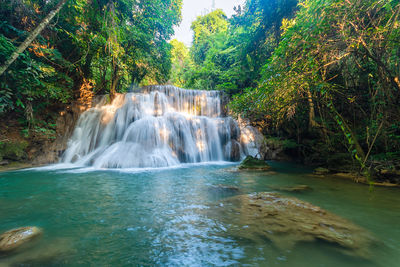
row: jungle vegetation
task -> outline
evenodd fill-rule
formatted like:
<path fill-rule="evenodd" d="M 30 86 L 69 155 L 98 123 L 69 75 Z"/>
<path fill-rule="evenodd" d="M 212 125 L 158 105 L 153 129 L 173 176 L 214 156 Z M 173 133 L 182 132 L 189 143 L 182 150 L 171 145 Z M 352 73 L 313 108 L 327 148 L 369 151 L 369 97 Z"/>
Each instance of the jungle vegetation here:
<path fill-rule="evenodd" d="M 164 83 L 168 80 L 171 67 L 170 45 L 168 41 L 173 34 L 173 26 L 180 22 L 182 0 L 66 0 L 0 0 L 0 65 L 3 65 L 43 20 L 57 5 L 62 4 L 61 8 L 47 26 L 5 71 L 0 77 L 0 117 L 5 118 L 14 117 L 19 119 L 22 125 L 29 125 L 28 131 L 36 128 L 44 130 L 51 127 L 49 116 L 61 106 L 79 98 L 88 98 L 97 94 L 113 94 L 127 91 L 133 85 L 143 84 Z"/>
<path fill-rule="evenodd" d="M 379 164 L 391 165 L 400 155 L 400 6 L 399 0 L 248 0 L 243 8 L 237 7 L 235 15 L 228 19 L 220 9 L 199 17 L 191 24 L 194 34 L 192 47 L 186 48 L 178 41 L 173 41 L 173 82 L 180 86 L 224 91 L 232 97 L 230 108 L 235 114 L 246 118 L 263 130 L 264 135 L 276 139 L 289 141 L 288 149 L 297 157 L 312 163 L 342 168 L 346 165 L 359 169 L 372 171 Z"/>
<path fill-rule="evenodd" d="M 256 126 L 269 138 L 283 142 L 292 155 L 311 163 L 332 166 L 350 165 L 360 170 L 371 170 L 378 164 L 386 164 L 390 169 L 400 157 L 400 0 L 247 0 L 243 6 L 235 7 L 235 13 L 230 19 L 219 9 L 199 17 L 192 23 L 193 41 L 190 47 L 176 40 L 169 41 L 173 33 L 173 26 L 180 23 L 182 0 L 67 0 L 55 17 L 0 77 L 0 118 L 16 117 L 29 135 L 34 130 L 44 131 L 52 127 L 51 121 L 52 111 L 74 100 L 101 94 L 113 94 L 126 91 L 138 85 L 171 83 L 180 87 L 223 91 L 232 98 L 229 107 L 233 113 L 247 119 Z M 0 60 L 1 66 L 60 1 L 34 0 L 0 0 Z"/>

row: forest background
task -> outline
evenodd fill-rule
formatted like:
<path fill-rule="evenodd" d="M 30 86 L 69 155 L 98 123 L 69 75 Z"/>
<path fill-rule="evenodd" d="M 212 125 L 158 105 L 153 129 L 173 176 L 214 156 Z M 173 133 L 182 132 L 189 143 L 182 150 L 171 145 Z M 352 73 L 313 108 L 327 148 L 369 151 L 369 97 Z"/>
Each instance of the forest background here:
<path fill-rule="evenodd" d="M 0 115 L 3 126 L 1 145 L 4 158 L 14 158 L 17 153 L 23 158 L 25 146 L 8 139 L 6 128 L 14 125 L 24 139 L 53 138 L 55 134 L 55 121 L 60 111 L 76 99 L 87 99 L 100 94 L 109 94 L 111 99 L 117 92 L 126 92 L 147 84 L 171 84 L 188 89 L 220 90 L 230 97 L 229 107 L 233 115 L 246 119 L 259 128 L 266 138 L 267 146 L 281 146 L 287 156 L 305 163 L 339 169 L 356 170 L 369 176 L 385 170 L 395 174 L 400 170 L 400 2 L 396 0 L 247 0 L 243 6 L 236 7 L 234 15 L 228 19 L 221 9 L 199 17 L 191 24 L 194 33 L 192 46 L 188 47 L 176 40 L 169 41 L 173 33 L 173 26 L 180 24 L 182 0 L 91 0 L 68 0 L 51 22 L 0 78 Z M 48 13 L 56 7 L 57 1 L 35 0 L 0 0 L 0 62 L 5 62 Z"/>

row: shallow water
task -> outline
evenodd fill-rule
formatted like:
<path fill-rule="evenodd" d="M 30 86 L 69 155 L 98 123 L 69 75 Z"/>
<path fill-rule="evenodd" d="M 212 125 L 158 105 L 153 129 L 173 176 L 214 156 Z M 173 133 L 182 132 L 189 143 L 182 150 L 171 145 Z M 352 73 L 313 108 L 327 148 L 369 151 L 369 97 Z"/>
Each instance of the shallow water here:
<path fill-rule="evenodd" d="M 8 256 L 0 256 L 0 265 L 48 266 L 61 265 L 84 266 L 233 266 L 241 265 L 250 266 L 400 266 L 400 189 L 374 187 L 371 191 L 368 186 L 360 185 L 345 180 L 314 177 L 308 174 L 308 170 L 296 165 L 272 162 L 274 172 L 261 173 L 257 172 L 245 173 L 232 172 L 233 165 L 199 165 L 170 169 L 138 171 L 110 171 L 103 170 L 93 171 L 74 169 L 55 170 L 47 169 L 17 171 L 0 174 L 0 232 L 22 226 L 35 225 L 44 229 L 44 235 L 32 247 Z M 264 191 L 276 191 L 270 188 L 278 186 L 309 185 L 314 190 L 300 193 L 280 192 L 284 195 L 293 196 L 312 203 L 347 219 L 373 233 L 380 242 L 371 252 L 371 260 L 363 260 L 341 254 L 331 245 L 320 242 L 299 244 L 289 251 L 281 251 L 267 240 L 240 239 L 230 233 L 231 226 L 219 213 L 210 211 L 225 199 L 238 193 L 218 188 L 219 184 L 236 186 L 240 189 L 239 194 Z"/>

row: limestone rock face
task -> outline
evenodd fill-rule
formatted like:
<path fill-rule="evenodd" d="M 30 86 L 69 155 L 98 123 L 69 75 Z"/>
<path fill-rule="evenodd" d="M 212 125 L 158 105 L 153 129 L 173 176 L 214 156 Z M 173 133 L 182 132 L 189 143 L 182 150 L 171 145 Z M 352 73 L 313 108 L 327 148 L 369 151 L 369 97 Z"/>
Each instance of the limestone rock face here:
<path fill-rule="evenodd" d="M 232 138 L 224 147 L 224 156 L 231 161 L 240 161 L 241 155 L 241 147 L 239 142 L 233 139 Z"/>
<path fill-rule="evenodd" d="M 367 231 L 340 217 L 311 204 L 292 197 L 286 197 L 276 193 L 261 192 L 247 195 L 239 195 L 226 199 L 223 206 L 227 219 L 230 223 L 234 223 L 237 227 L 233 229 L 235 236 L 249 240 L 263 240 L 268 239 L 278 248 L 283 250 L 292 249 L 294 245 L 300 242 L 309 242 L 319 240 L 325 241 L 332 244 L 336 244 L 338 249 L 345 254 L 366 258 L 370 255 L 369 248 L 375 240 Z M 229 218 L 229 214 L 236 214 L 235 218 Z"/>
<path fill-rule="evenodd" d="M 40 235 L 41 235 L 42 231 L 37 227 L 23 227 L 14 229 L 11 230 L 6 232 L 1 235 L 0 236 L 0 252 L 6 252 L 11 251 L 15 249 L 28 242 L 34 238 Z"/>
<path fill-rule="evenodd" d="M 65 110 L 61 111 L 59 116 L 56 122 L 56 138 L 53 140 L 45 140 L 38 144 L 33 145 L 31 144 L 32 147 L 28 153 L 30 159 L 33 164 L 37 165 L 53 163 L 57 163 L 63 153 L 67 147 L 67 143 L 73 132 L 73 131 L 81 113 L 90 108 L 108 100 L 105 96 L 96 96 L 91 98 L 89 102 L 81 100 L 82 99 L 76 101 L 65 107 Z"/>
<path fill-rule="evenodd" d="M 258 159 L 251 156 L 247 156 L 241 163 L 238 168 L 240 170 L 253 170 L 260 171 L 269 170 L 272 168 L 263 160 Z"/>

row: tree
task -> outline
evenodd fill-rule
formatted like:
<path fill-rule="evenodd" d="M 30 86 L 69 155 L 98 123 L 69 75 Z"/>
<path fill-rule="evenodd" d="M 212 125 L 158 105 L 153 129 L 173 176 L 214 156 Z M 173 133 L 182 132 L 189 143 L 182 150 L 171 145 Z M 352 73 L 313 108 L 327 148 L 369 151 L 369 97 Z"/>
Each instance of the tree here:
<path fill-rule="evenodd" d="M 174 39 L 169 42 L 172 46 L 171 53 L 171 58 L 172 66 L 170 80 L 174 85 L 181 87 L 185 87 L 187 84 L 187 76 L 191 69 L 193 69 L 193 63 L 191 59 L 189 54 L 189 50 L 185 44 L 175 39 Z"/>
<path fill-rule="evenodd" d="M 53 18 L 61 9 L 66 2 L 68 0 L 61 0 L 56 6 L 54 10 L 51 11 L 27 38 L 17 49 L 10 57 L 1 67 L 0 65 L 0 76 L 4 73 L 11 64 L 17 59 L 19 55 L 25 51 L 25 50 L 32 42 L 43 30 L 50 22 Z"/>
<path fill-rule="evenodd" d="M 128 91 L 132 84 L 141 85 L 152 83 L 163 83 L 167 81 L 171 65 L 169 38 L 173 35 L 173 28 L 181 19 L 181 0 L 119 0 L 115 1 L 105 0 L 88 1 L 84 0 L 68 0 L 57 14 L 54 20 L 43 29 L 32 42 L 7 69 L 7 75 L 0 75 L 0 117 L 18 118 L 24 124 L 34 128 L 39 125 L 46 127 L 51 116 L 65 104 L 77 99 L 89 104 L 92 96 L 96 94 L 112 94 Z M 16 46 L 24 42 L 32 31 L 39 25 L 52 10 L 59 10 L 54 7 L 57 3 L 44 0 L 16 1 L 0 0 L 0 62 L 5 62 L 17 50 Z"/>
<path fill-rule="evenodd" d="M 228 28 L 228 22 L 225 14 L 220 8 L 203 16 L 198 16 L 191 26 L 194 33 L 193 40 L 193 45 L 191 49 L 191 54 L 195 63 L 199 64 L 203 63 L 206 57 L 208 51 L 212 45 L 212 37 L 220 33 L 226 32 Z"/>
<path fill-rule="evenodd" d="M 370 154 L 390 154 L 399 149 L 397 126 L 399 108 L 395 103 L 399 101 L 398 79 L 399 75 L 398 62 L 400 56 L 398 48 L 399 42 L 399 19 L 400 5 L 398 1 L 352 0 L 351 4 L 338 0 L 329 0 L 319 1 L 309 0 L 301 2 L 301 7 L 294 20 L 284 20 L 281 41 L 263 68 L 259 88 L 250 89 L 243 95 L 236 97 L 232 105 L 237 111 L 244 112 L 250 117 L 260 120 L 267 120 L 289 136 L 297 135 L 297 141 L 305 143 L 306 136 L 313 136 L 317 142 L 311 149 L 320 153 L 321 147 L 325 147 L 327 152 L 339 150 L 338 147 L 345 147 L 356 160 L 363 169 Z M 305 119 L 311 127 L 303 127 Z"/>

